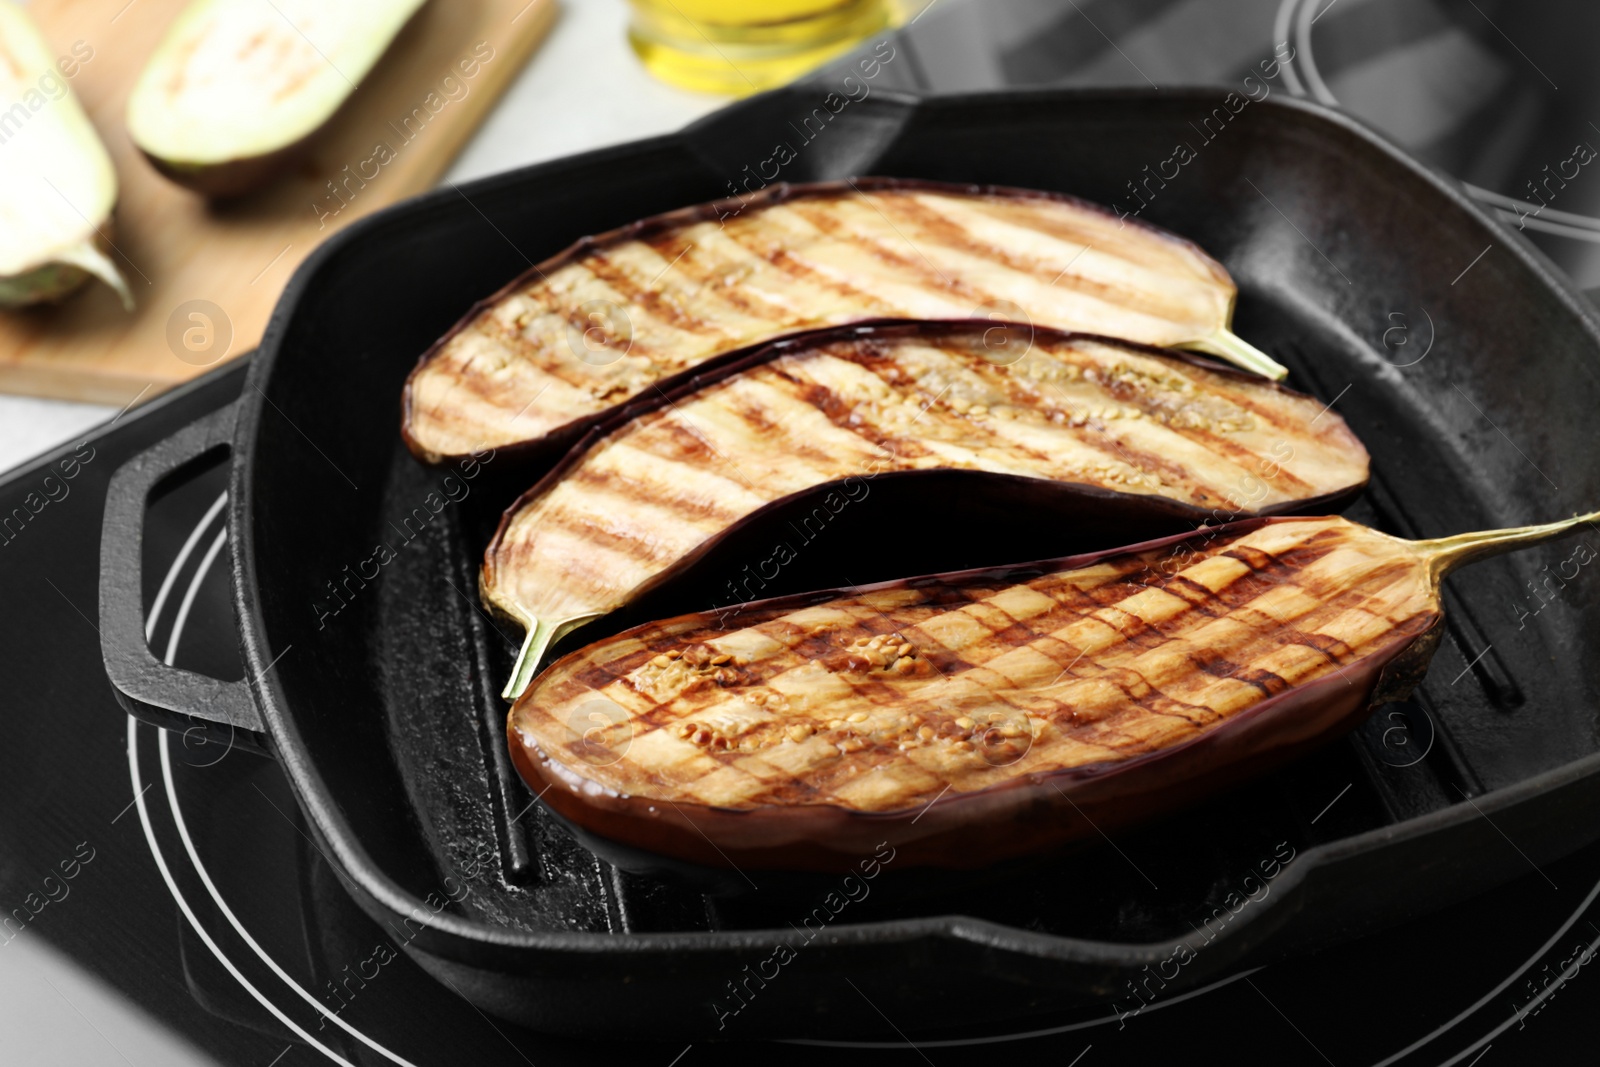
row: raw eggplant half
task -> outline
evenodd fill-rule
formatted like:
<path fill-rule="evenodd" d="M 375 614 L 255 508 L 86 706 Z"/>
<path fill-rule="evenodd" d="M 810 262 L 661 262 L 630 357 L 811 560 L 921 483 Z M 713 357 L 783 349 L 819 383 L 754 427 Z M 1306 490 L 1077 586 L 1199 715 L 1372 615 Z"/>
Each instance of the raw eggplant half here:
<path fill-rule="evenodd" d="M 1085 201 L 1041 191 L 880 178 L 797 186 L 776 185 L 747 198 L 718 201 L 657 216 L 579 243 L 529 271 L 476 307 L 424 355 L 405 387 L 403 433 L 413 452 L 428 462 L 450 460 L 479 449 L 568 443 L 604 412 L 714 358 L 726 357 L 793 332 L 884 318 L 935 320 L 990 318 L 1206 351 L 1277 380 L 1286 370 L 1228 331 L 1237 289 L 1223 267 L 1190 242 Z"/>
<path fill-rule="evenodd" d="M 155 167 L 171 180 L 211 197 L 234 197 L 263 186 L 299 158 L 314 135 L 333 118 L 424 0 L 194 0 L 176 19 L 142 71 L 128 100 L 127 123 L 131 138 Z"/>
<path fill-rule="evenodd" d="M 486 603 L 526 627 L 526 640 L 505 697 L 520 695 L 551 642 L 585 622 L 614 611 L 708 554 L 734 531 L 777 508 L 806 541 L 897 479 L 927 479 L 920 496 L 902 486 L 891 538 L 849 570 L 897 560 L 906 540 L 951 544 L 985 496 L 1006 495 L 1010 512 L 984 532 L 990 555 L 957 565 L 1020 559 L 1008 528 L 1055 523 L 1062 539 L 1104 522 L 1095 548 L 1253 513 L 1325 509 L 1360 492 L 1368 477 L 1368 453 L 1339 417 L 1318 400 L 1207 360 L 1107 339 L 976 322 L 847 327 L 785 340 L 622 414 L 593 435 L 507 511 L 487 551 L 479 585 Z M 775 573 L 792 563 L 781 551 L 764 566 Z M 762 595 L 746 584 L 734 603 Z"/>
<path fill-rule="evenodd" d="M 1010 568 L 929 577 L 751 604 L 730 615 L 689 615 L 637 627 L 560 659 L 515 705 L 507 722 L 511 753 L 525 780 L 556 812 L 602 838 L 702 865 L 748 869 L 841 869 L 889 844 L 899 866 L 974 867 L 1083 839 L 1162 814 L 1343 734 L 1379 703 L 1403 698 L 1425 673 L 1441 631 L 1440 581 L 1449 570 L 1470 560 L 1570 533 L 1597 514 L 1545 525 L 1408 543 L 1337 517 L 1253 519 L 1114 551 Z"/>
<path fill-rule="evenodd" d="M 0 0 L 0 165 L 0 308 L 57 300 L 74 291 L 93 275 L 111 287 L 130 311 L 133 305 L 131 292 L 105 251 L 118 188 L 111 159 L 67 82 L 63 65 L 47 46 L 26 12 L 7 0 Z"/>

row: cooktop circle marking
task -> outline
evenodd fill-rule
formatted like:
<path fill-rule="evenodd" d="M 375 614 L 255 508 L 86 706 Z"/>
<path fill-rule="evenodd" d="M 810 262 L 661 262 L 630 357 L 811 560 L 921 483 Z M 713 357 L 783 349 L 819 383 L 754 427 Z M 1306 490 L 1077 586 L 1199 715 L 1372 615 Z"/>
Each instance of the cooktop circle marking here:
<path fill-rule="evenodd" d="M 780 1043 L 814 1046 L 860 1048 L 930 1048 L 970 1046 L 1031 1039 L 1064 1033 L 1119 1021 L 1121 1015 L 1113 1014 L 1054 1027 L 1005 1035 L 993 1035 L 984 1037 L 906 1042 L 833 1041 L 822 1039 L 791 1039 Z M 1155 1010 L 1182 1002 L 1248 977 L 1266 968 L 1258 966 L 1157 1003 L 1148 1004 L 1146 1010 Z"/>
<path fill-rule="evenodd" d="M 174 662 L 181 637 L 195 598 L 216 557 L 227 541 L 227 528 L 219 531 L 199 563 L 181 601 L 174 620 L 163 662 L 169 666 Z"/>
<path fill-rule="evenodd" d="M 298 1026 L 242 974 L 203 927 L 173 877 L 155 837 L 145 801 L 138 756 L 137 719 L 128 716 L 128 740 L 130 775 L 147 843 L 166 886 L 189 923 L 217 959 L 235 980 L 273 1015 L 325 1056 L 344 1067 L 356 1067 Z M 363 1043 L 403 1067 L 415 1067 L 326 1010 L 275 963 L 245 929 L 223 899 L 199 859 L 181 813 L 171 772 L 169 731 L 159 730 L 163 772 L 170 806 L 186 850 L 211 897 L 236 930 L 270 969 L 317 1009 Z M 147 621 L 146 638 L 151 637 L 179 572 L 227 499 L 224 491 L 197 523 L 167 571 Z M 165 663 L 171 667 L 194 598 L 227 538 L 223 528 L 205 554 L 186 588 L 168 645 Z"/>
<path fill-rule="evenodd" d="M 166 574 L 151 607 L 145 630 L 146 641 L 150 640 L 174 583 L 183 566 L 198 543 L 199 539 L 227 501 L 228 495 L 225 490 L 213 503 L 188 536 Z"/>
<path fill-rule="evenodd" d="M 367 1046 L 402 1067 L 417 1067 L 412 1062 L 391 1051 L 345 1021 L 336 1013 L 330 1011 L 276 963 L 247 930 L 217 889 L 199 856 L 181 811 L 172 774 L 170 731 L 162 730 L 160 740 L 162 769 L 170 807 L 186 852 L 207 890 L 231 926 L 265 964 L 292 990 L 324 1016 Z"/>
<path fill-rule="evenodd" d="M 1451 1067 L 1508 1029 L 1511 1025 L 1525 1020 L 1527 1010 L 1541 1004 L 1555 994 L 1561 987 L 1587 960 L 1581 959 L 1561 974 L 1557 980 L 1544 988 L 1535 998 L 1524 1005 L 1524 1011 L 1519 1014 L 1515 1009 L 1512 1016 L 1471 1045 L 1440 1065 L 1440 1067 Z M 1586 955 L 1592 957 L 1600 948 L 1600 936 L 1589 944 Z"/>
<path fill-rule="evenodd" d="M 221 950 L 201 923 L 177 885 L 157 843 L 142 789 L 138 755 L 137 719 L 130 715 L 128 719 L 128 744 L 130 776 L 145 837 L 167 888 L 187 920 L 214 956 L 251 996 L 294 1033 L 333 1061 L 347 1067 L 357 1067 L 328 1048 L 293 1021 L 247 979 Z"/>
<path fill-rule="evenodd" d="M 1549 951 L 1578 920 L 1600 894 L 1600 882 L 1597 882 L 1573 913 L 1527 961 L 1486 994 L 1435 1030 L 1405 1048 L 1385 1059 L 1377 1062 L 1373 1067 L 1387 1067 L 1434 1040 L 1478 1011 L 1499 995 Z M 1453 1058 L 1440 1067 L 1456 1062 Z"/>

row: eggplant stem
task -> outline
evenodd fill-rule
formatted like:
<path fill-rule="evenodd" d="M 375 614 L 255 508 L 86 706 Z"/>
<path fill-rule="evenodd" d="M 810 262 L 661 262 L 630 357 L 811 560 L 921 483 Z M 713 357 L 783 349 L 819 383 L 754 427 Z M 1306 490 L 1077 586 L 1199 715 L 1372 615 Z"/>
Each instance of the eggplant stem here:
<path fill-rule="evenodd" d="M 1445 576 L 1460 566 L 1525 546 L 1550 540 L 1569 534 L 1582 525 L 1600 521 L 1600 510 L 1551 523 L 1460 534 L 1451 536 L 1412 542 L 1414 548 L 1428 563 L 1430 577 L 1436 585 Z"/>
<path fill-rule="evenodd" d="M 527 627 L 524 641 L 513 668 L 511 677 L 501 692 L 502 699 L 513 702 L 522 695 L 538 672 L 550 646 L 558 639 L 602 613 L 591 613 L 558 620 L 536 619 Z"/>
<path fill-rule="evenodd" d="M 1266 353 L 1255 347 L 1227 329 L 1219 329 L 1210 335 L 1181 345 L 1186 348 L 1217 356 L 1241 368 L 1275 381 L 1281 381 L 1287 377 L 1288 369 L 1274 360 Z"/>
<path fill-rule="evenodd" d="M 101 280 L 117 294 L 125 311 L 132 312 L 135 308 L 134 298 L 124 278 L 109 258 L 90 239 L 67 250 L 57 257 L 58 261 L 70 264 Z"/>

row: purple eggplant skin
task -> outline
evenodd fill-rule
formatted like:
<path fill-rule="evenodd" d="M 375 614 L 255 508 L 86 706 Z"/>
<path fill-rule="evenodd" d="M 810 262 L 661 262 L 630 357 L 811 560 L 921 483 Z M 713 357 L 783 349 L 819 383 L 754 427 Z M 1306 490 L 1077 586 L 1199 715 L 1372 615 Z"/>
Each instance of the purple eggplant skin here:
<path fill-rule="evenodd" d="M 694 223 L 723 220 L 763 207 L 836 194 L 851 187 L 862 193 L 902 190 L 949 194 L 990 195 L 1063 203 L 1118 222 L 1116 214 L 1104 206 L 1066 194 L 1014 187 L 890 177 L 860 177 L 842 181 L 771 185 L 754 194 L 706 202 L 638 220 L 609 231 L 585 237 L 529 269 L 475 304 L 419 357 L 402 390 L 401 436 L 410 451 L 422 462 L 439 465 L 461 461 L 467 454 L 442 454 L 429 450 L 413 433 L 416 380 L 438 353 L 459 334 L 471 327 L 479 315 L 535 281 L 593 252 Z M 558 457 L 597 423 L 614 423 L 616 411 L 641 399 L 630 396 L 617 406 L 573 421 L 539 438 L 496 446 L 496 455 L 526 469 Z M 774 343 L 773 336 L 713 356 L 654 383 L 652 391 L 674 392 L 683 382 L 717 372 Z M 1123 222 L 1209 260 L 1209 255 L 1191 241 L 1136 219 Z M 906 320 L 864 316 L 858 321 L 789 334 L 824 333 L 837 328 Z M 1220 265 L 1212 265 L 1222 283 L 1234 284 Z M 995 319 L 982 319 L 993 328 Z"/>
<path fill-rule="evenodd" d="M 976 792 L 952 793 L 919 808 L 880 812 L 820 804 L 733 809 L 680 800 L 673 803 L 590 788 L 582 789 L 518 727 L 516 708 L 508 720 L 508 744 L 520 774 L 560 816 L 609 841 L 714 869 L 842 871 L 886 844 L 894 849 L 896 868 L 973 869 L 1085 841 L 1156 818 L 1290 762 L 1348 732 L 1381 703 L 1404 698 L 1424 675 L 1441 632 L 1442 611 L 1420 612 L 1371 651 L 1336 671 L 1269 696 L 1188 740 L 1121 761 L 1029 774 Z M 628 634 L 683 623 L 730 633 L 759 621 L 843 596 L 957 583 L 1018 583 L 1054 571 L 1076 570 L 1125 553 L 1168 551 L 1246 533 L 1283 518 L 1260 517 L 1128 546 L 1052 560 L 799 594 L 639 627 Z M 548 678 L 583 660 L 585 651 L 565 655 L 545 673 Z M 537 686 L 522 699 L 536 700 Z"/>
<path fill-rule="evenodd" d="M 238 199 L 265 188 L 281 175 L 292 170 L 310 156 L 319 136 L 337 119 L 337 115 L 326 124 L 298 141 L 269 153 L 254 157 L 200 165 L 185 165 L 160 158 L 140 149 L 141 154 L 157 172 L 170 181 L 213 201 L 222 201 Z"/>

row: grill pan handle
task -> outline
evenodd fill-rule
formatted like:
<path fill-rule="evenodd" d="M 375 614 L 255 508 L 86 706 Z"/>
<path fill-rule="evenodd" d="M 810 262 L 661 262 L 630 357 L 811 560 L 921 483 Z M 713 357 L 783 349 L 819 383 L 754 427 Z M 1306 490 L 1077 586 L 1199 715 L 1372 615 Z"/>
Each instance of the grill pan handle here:
<path fill-rule="evenodd" d="M 99 603 L 102 658 L 109 678 L 124 709 L 144 722 L 193 737 L 198 730 L 204 741 L 268 754 L 264 725 L 247 681 L 227 682 L 163 664 L 149 649 L 142 597 L 142 555 L 146 506 L 152 489 L 169 476 L 231 444 L 237 403 L 213 412 L 124 463 L 112 477 L 107 493 L 101 543 Z"/>

